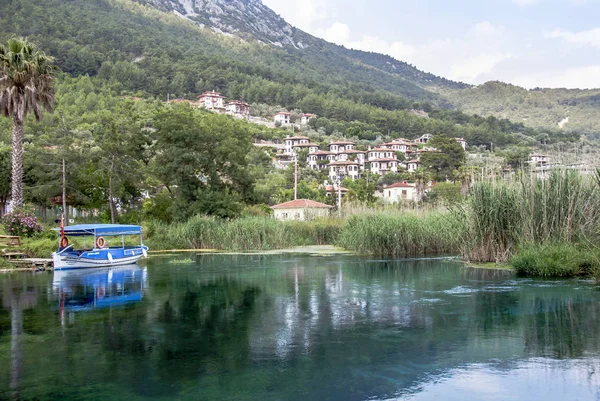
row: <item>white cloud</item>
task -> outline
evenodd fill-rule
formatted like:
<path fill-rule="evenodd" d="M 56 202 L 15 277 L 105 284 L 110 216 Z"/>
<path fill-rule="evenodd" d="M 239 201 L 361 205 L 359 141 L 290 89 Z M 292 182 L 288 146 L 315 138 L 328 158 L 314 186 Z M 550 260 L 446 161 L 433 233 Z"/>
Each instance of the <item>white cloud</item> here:
<path fill-rule="evenodd" d="M 311 32 L 323 22 L 335 16 L 336 10 L 331 1 L 325 0 L 263 0 L 264 4 L 278 13 L 292 25 L 308 32 Z"/>
<path fill-rule="evenodd" d="M 472 56 L 463 61 L 451 66 L 450 75 L 453 79 L 465 82 L 475 82 L 481 76 L 485 74 L 490 74 L 498 64 L 513 57 L 513 55 L 509 53 L 481 53 Z"/>
<path fill-rule="evenodd" d="M 554 88 L 558 87 L 587 89 L 596 88 L 600 88 L 600 65 L 595 65 L 580 67 L 576 67 L 558 70 L 542 71 L 531 74 L 522 75 L 510 80 L 515 84 L 528 88 L 532 88 L 539 87 L 546 88 L 550 87 Z"/>
<path fill-rule="evenodd" d="M 573 32 L 565 31 L 558 29 L 544 34 L 544 38 L 555 39 L 559 39 L 565 42 L 578 45 L 588 45 L 596 47 L 600 47 L 600 28 L 595 28 L 589 30 L 578 32 Z"/>
<path fill-rule="evenodd" d="M 512 0 L 513 2 L 514 3 L 521 7 L 525 7 L 537 4 L 538 2 L 539 4 L 539 0 Z"/>

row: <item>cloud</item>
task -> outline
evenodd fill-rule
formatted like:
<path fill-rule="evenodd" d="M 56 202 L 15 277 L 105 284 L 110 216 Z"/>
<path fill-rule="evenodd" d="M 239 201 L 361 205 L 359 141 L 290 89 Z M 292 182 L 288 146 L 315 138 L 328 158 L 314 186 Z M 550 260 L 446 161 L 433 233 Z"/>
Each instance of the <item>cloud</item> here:
<path fill-rule="evenodd" d="M 527 7 L 539 3 L 539 0 L 511 0 L 520 7 Z"/>
<path fill-rule="evenodd" d="M 292 25 L 308 32 L 311 32 L 322 23 L 336 16 L 336 10 L 331 1 L 325 0 L 263 0 L 264 4 L 282 16 L 286 21 Z"/>
<path fill-rule="evenodd" d="M 556 87 L 588 89 L 595 88 L 600 88 L 600 64 L 587 66 L 569 68 L 559 70 L 541 71 L 534 74 L 529 74 L 518 76 L 511 80 L 515 84 L 528 88 L 542 87 L 543 88 Z"/>
<path fill-rule="evenodd" d="M 513 57 L 513 55 L 509 53 L 481 53 L 470 57 L 462 62 L 452 65 L 450 71 L 450 75 L 453 79 L 465 82 L 474 82 L 481 76 L 485 74 L 490 74 L 498 64 Z"/>
<path fill-rule="evenodd" d="M 600 47 L 600 28 L 594 28 L 589 30 L 578 32 L 574 32 L 564 31 L 560 29 L 545 33 L 543 37 L 550 39 L 559 39 L 565 42 L 578 45 L 587 45 L 595 47 Z"/>

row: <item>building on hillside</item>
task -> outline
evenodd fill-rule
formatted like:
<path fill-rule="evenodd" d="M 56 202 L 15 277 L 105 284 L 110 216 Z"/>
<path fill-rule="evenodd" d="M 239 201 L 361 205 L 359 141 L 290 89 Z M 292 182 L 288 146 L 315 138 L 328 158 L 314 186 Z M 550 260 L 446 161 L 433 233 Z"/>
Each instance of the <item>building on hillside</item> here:
<path fill-rule="evenodd" d="M 383 149 L 391 149 L 398 152 L 407 153 L 411 151 L 414 144 L 411 143 L 403 139 L 397 139 L 390 142 L 380 145 L 379 147 Z"/>
<path fill-rule="evenodd" d="M 307 165 L 311 168 L 320 170 L 324 169 L 329 162 L 336 161 L 336 154 L 332 152 L 320 150 L 309 153 L 307 161 Z"/>
<path fill-rule="evenodd" d="M 394 150 L 385 148 L 375 148 L 367 151 L 367 160 L 370 161 L 377 159 L 395 159 L 396 161 L 396 154 Z"/>
<path fill-rule="evenodd" d="M 534 153 L 530 155 L 530 164 L 540 166 L 544 166 L 548 164 L 550 160 L 550 159 L 548 155 Z"/>
<path fill-rule="evenodd" d="M 281 124 L 281 126 L 287 126 L 291 125 L 291 113 L 282 111 L 282 112 L 277 113 L 274 117 L 274 122 L 277 123 Z"/>
<path fill-rule="evenodd" d="M 346 161 L 337 161 L 328 163 L 329 173 L 329 178 L 333 181 L 347 177 L 348 177 L 354 180 L 358 179 L 360 176 L 360 166 L 358 162 Z"/>
<path fill-rule="evenodd" d="M 309 154 L 319 151 L 319 146 L 316 144 L 312 143 L 308 142 L 310 143 L 301 143 L 293 145 L 293 150 L 295 155 L 296 154 L 301 150 L 308 150 Z"/>
<path fill-rule="evenodd" d="M 433 135 L 429 134 L 425 134 L 415 140 L 416 143 L 423 144 L 427 144 L 430 139 L 433 138 Z"/>
<path fill-rule="evenodd" d="M 406 162 L 406 168 L 408 172 L 413 172 L 417 171 L 420 166 L 420 164 L 419 160 L 415 159 Z"/>
<path fill-rule="evenodd" d="M 385 175 L 391 172 L 398 172 L 398 167 L 399 163 L 397 159 L 393 158 L 380 158 L 369 160 L 370 166 L 370 170 L 371 174 Z"/>
<path fill-rule="evenodd" d="M 315 118 L 318 117 L 314 114 L 307 113 L 302 115 L 300 121 L 301 125 L 307 125 L 312 118 Z"/>
<path fill-rule="evenodd" d="M 219 93 L 215 91 L 208 91 L 198 96 L 198 102 L 199 106 L 209 110 L 217 111 L 221 111 L 225 110 L 224 103 L 224 97 Z"/>
<path fill-rule="evenodd" d="M 306 221 L 321 217 L 328 217 L 332 206 L 322 203 L 306 199 L 298 199 L 273 206 L 274 216 L 276 219 L 285 221 L 290 220 Z"/>
<path fill-rule="evenodd" d="M 361 151 L 352 149 L 347 149 L 349 150 L 342 151 L 337 154 L 337 161 L 355 161 L 359 163 L 362 169 L 364 169 L 365 159 L 366 152 Z"/>
<path fill-rule="evenodd" d="M 310 139 L 308 137 L 304 136 L 293 136 L 285 138 L 284 142 L 285 148 L 285 153 L 291 155 L 295 155 L 294 151 L 294 147 L 296 147 L 299 145 L 306 145 L 310 143 Z M 317 146 L 317 151 L 319 146 L 315 145 L 313 146 Z"/>
<path fill-rule="evenodd" d="M 456 141 L 462 146 L 463 150 L 466 150 L 467 146 L 467 141 L 463 138 L 455 138 Z"/>
<path fill-rule="evenodd" d="M 242 101 L 235 100 L 228 102 L 225 106 L 226 112 L 235 116 L 246 118 L 250 117 L 250 105 Z"/>
<path fill-rule="evenodd" d="M 336 142 L 332 142 L 328 145 L 329 151 L 336 153 L 340 153 L 349 150 L 353 150 L 354 148 L 355 143 L 350 141 L 334 141 Z"/>

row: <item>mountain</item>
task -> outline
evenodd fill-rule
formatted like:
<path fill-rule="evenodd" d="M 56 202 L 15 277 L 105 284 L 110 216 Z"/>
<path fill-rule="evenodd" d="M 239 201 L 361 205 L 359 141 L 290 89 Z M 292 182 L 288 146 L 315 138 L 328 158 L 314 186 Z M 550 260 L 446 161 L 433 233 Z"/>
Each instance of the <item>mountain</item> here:
<path fill-rule="evenodd" d="M 412 99 L 431 101 L 441 107 L 453 108 L 484 116 L 493 116 L 509 119 L 538 127 L 578 130 L 586 132 L 600 132 L 600 90 L 535 89 L 530 91 L 513 85 L 496 82 L 490 82 L 483 85 L 473 86 L 449 80 L 421 71 L 406 63 L 385 55 L 349 49 L 333 45 L 312 36 L 292 26 L 259 0 L 136 0 L 141 3 L 155 7 L 163 11 L 171 12 L 205 27 L 209 27 L 218 32 L 235 35 L 248 40 L 255 40 L 275 46 L 292 48 L 307 52 L 316 47 L 319 52 L 324 47 L 339 56 L 346 57 L 359 63 L 393 75 L 397 75 L 429 92 L 434 92 L 437 96 L 401 93 Z"/>
<path fill-rule="evenodd" d="M 551 98 L 556 91 L 536 92 L 537 102 L 525 101 L 512 107 L 535 111 L 526 119 L 507 112 L 508 107 L 498 110 L 493 105 L 512 101 L 505 93 L 490 87 L 475 87 L 423 72 L 408 64 L 385 55 L 349 49 L 322 40 L 293 27 L 258 0 L 0 0 L 0 41 L 5 42 L 11 35 L 27 36 L 56 58 L 60 69 L 72 76 L 89 75 L 108 82 L 113 90 L 126 94 L 166 98 L 167 95 L 191 98 L 206 90 L 218 90 L 228 97 L 292 109 L 297 108 L 326 117 L 327 133 L 345 134 L 349 122 L 357 121 L 365 124 L 360 128 L 366 138 L 393 131 L 411 137 L 432 131 L 471 137 L 474 144 L 520 142 L 523 138 L 511 134 L 527 135 L 526 143 L 535 143 L 536 133 L 529 128 L 540 126 L 558 129 L 557 123 L 567 118 L 560 113 L 571 113 L 565 129 L 572 125 L 592 132 L 594 125 L 581 120 L 579 110 L 584 110 L 591 118 L 599 110 L 592 99 L 574 98 L 569 90 L 556 101 Z M 491 115 L 515 118 L 515 122 L 495 122 L 451 111 L 457 109 Z M 556 115 L 543 111 L 548 103 L 560 112 Z"/>

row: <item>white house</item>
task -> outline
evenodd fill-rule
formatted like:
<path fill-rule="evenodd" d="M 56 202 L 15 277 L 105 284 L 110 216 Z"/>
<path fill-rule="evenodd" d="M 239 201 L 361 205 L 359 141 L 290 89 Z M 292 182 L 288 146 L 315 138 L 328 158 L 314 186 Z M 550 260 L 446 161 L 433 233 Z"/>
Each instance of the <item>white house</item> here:
<path fill-rule="evenodd" d="M 541 154 L 535 154 L 535 153 L 530 155 L 530 163 L 534 165 L 538 165 L 543 166 L 549 163 L 549 156 Z"/>
<path fill-rule="evenodd" d="M 299 199 L 272 206 L 274 213 L 274 217 L 279 220 L 291 220 L 306 221 L 321 217 L 328 217 L 332 206 L 318 202 L 306 199 Z"/>
<path fill-rule="evenodd" d="M 279 123 L 283 126 L 292 124 L 291 123 L 291 113 L 287 112 L 278 112 L 274 117 L 274 121 L 275 123 Z"/>
<path fill-rule="evenodd" d="M 406 182 L 400 182 L 388 186 L 383 189 L 380 196 L 384 202 L 388 204 L 397 203 L 409 200 L 416 201 L 418 200 L 416 186 L 415 184 L 410 184 Z"/>
<path fill-rule="evenodd" d="M 294 153 L 296 153 L 300 150 L 307 149 L 309 153 L 314 153 L 318 151 L 320 147 L 316 144 L 312 143 L 299 143 L 294 145 L 293 146 Z"/>
<path fill-rule="evenodd" d="M 328 146 L 329 150 L 332 152 L 336 153 L 340 153 L 349 150 L 353 150 L 354 148 L 355 143 L 354 142 L 346 141 L 334 141 L 336 142 L 331 142 Z"/>
<path fill-rule="evenodd" d="M 311 140 L 307 137 L 303 136 L 291 136 L 293 137 L 288 137 L 284 140 L 285 150 L 284 152 L 289 155 L 294 155 L 294 147 L 295 147 L 299 145 L 309 144 Z"/>
<path fill-rule="evenodd" d="M 397 159 L 389 158 L 381 158 L 379 159 L 374 159 L 369 161 L 370 165 L 370 172 L 373 174 L 384 175 L 391 172 L 398 172 L 398 165 L 399 163 Z"/>
<path fill-rule="evenodd" d="M 240 101 L 236 100 L 228 102 L 225 106 L 226 112 L 235 116 L 243 117 L 248 118 L 250 114 L 250 104 Z"/>
<path fill-rule="evenodd" d="M 333 182 L 339 177 L 343 178 L 348 177 L 352 179 L 358 179 L 360 175 L 360 167 L 359 163 L 350 161 L 335 161 L 328 164 L 329 172 L 329 177 Z"/>
<path fill-rule="evenodd" d="M 301 116 L 301 120 L 300 121 L 301 125 L 307 125 L 312 118 L 316 118 L 317 117 L 315 114 L 311 114 L 307 113 Z"/>
<path fill-rule="evenodd" d="M 414 159 L 407 162 L 406 161 L 407 171 L 410 172 L 414 172 L 419 169 L 420 164 L 419 160 L 415 159 Z"/>
<path fill-rule="evenodd" d="M 416 143 L 425 144 L 432 138 L 433 138 L 433 135 L 429 134 L 425 134 L 415 140 Z"/>
<path fill-rule="evenodd" d="M 224 97 L 220 93 L 213 91 L 208 91 L 198 96 L 198 100 L 199 106 L 211 110 L 220 111 L 224 110 Z"/>
<path fill-rule="evenodd" d="M 336 160 L 336 156 L 333 152 L 318 150 L 313 152 L 309 153 L 307 161 L 308 166 L 314 169 L 323 169 L 326 163 L 322 163 L 325 161 L 331 162 Z"/>
<path fill-rule="evenodd" d="M 455 138 L 456 141 L 462 146 L 463 150 L 466 150 L 467 146 L 467 141 L 463 138 Z"/>
<path fill-rule="evenodd" d="M 377 159 L 396 159 L 395 151 L 391 149 L 383 148 L 375 148 L 367 151 L 367 157 L 368 161 L 371 161 Z"/>

